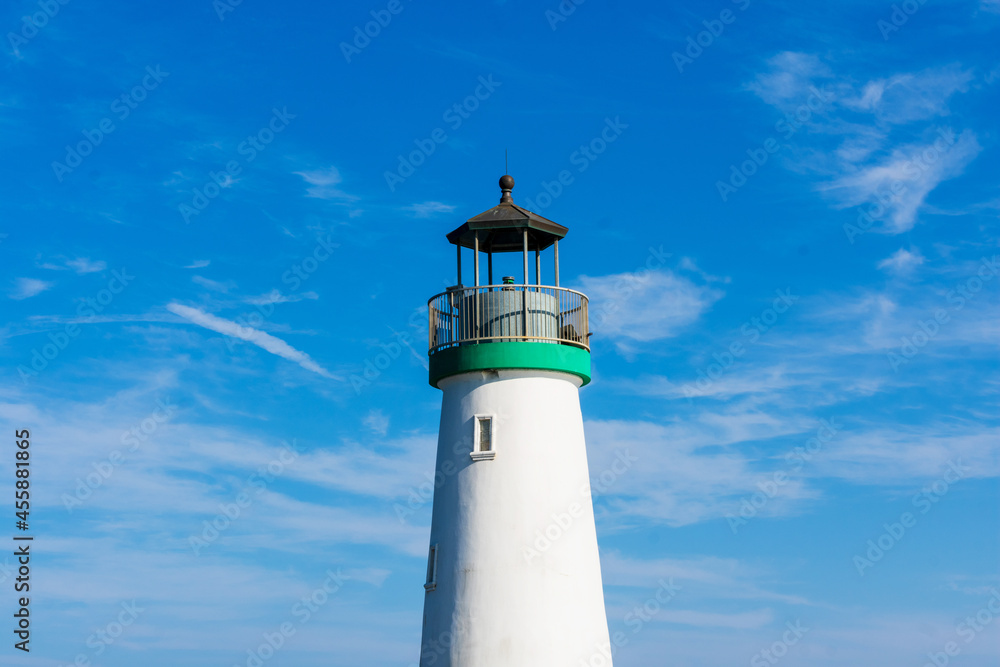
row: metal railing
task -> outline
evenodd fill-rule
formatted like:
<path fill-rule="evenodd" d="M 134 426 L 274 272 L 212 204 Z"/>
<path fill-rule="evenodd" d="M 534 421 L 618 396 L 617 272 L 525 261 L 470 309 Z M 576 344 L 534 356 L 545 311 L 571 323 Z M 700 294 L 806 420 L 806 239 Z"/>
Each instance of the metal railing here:
<path fill-rule="evenodd" d="M 429 353 L 459 345 L 503 341 L 525 341 L 572 345 L 589 351 L 588 297 L 578 291 L 553 286 L 505 284 L 450 289 L 429 299 Z"/>

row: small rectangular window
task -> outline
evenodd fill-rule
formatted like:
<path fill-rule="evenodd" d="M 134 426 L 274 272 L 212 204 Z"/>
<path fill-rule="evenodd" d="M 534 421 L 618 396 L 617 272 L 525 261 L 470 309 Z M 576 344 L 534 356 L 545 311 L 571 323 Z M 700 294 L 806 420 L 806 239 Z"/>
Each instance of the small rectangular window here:
<path fill-rule="evenodd" d="M 491 431 L 492 419 L 487 417 L 479 417 L 479 447 L 478 451 L 483 452 L 488 452 L 492 450 L 492 438 Z"/>
<path fill-rule="evenodd" d="M 434 590 L 436 586 L 437 557 L 438 544 L 430 545 L 427 568 L 427 579 L 424 587 L 427 592 Z"/>
<path fill-rule="evenodd" d="M 490 460 L 495 458 L 495 443 L 496 433 L 494 415 L 475 415 L 474 423 L 473 444 L 471 453 L 471 457 L 474 461 L 485 460 Z"/>

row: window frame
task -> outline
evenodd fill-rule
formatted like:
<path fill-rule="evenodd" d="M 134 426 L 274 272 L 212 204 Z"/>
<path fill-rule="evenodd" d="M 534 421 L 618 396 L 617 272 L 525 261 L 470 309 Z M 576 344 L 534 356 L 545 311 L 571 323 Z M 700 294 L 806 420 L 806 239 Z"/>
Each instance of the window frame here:
<path fill-rule="evenodd" d="M 430 592 L 436 589 L 437 581 L 438 555 L 439 547 L 439 543 L 433 543 L 429 548 L 427 571 L 427 580 L 424 586 L 425 592 Z"/>
<path fill-rule="evenodd" d="M 470 456 L 473 461 L 488 460 L 493 460 L 496 455 L 496 451 L 497 435 L 496 430 L 497 420 L 495 414 L 475 414 L 473 422 L 474 426 L 473 433 L 472 449 Z M 490 425 L 489 444 L 491 449 L 487 450 L 481 450 L 481 420 L 488 420 Z"/>

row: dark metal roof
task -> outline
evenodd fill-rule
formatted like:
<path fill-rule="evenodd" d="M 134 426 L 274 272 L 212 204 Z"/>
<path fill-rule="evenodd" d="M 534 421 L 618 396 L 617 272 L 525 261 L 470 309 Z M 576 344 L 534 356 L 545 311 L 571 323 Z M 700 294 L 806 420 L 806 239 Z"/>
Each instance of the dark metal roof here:
<path fill-rule="evenodd" d="M 523 250 L 523 230 L 528 229 L 529 250 L 544 250 L 568 233 L 568 228 L 514 204 L 510 192 L 513 187 L 513 179 L 506 175 L 500 180 L 503 193 L 500 204 L 468 220 L 460 227 L 446 235 L 450 243 L 474 249 L 474 239 L 478 232 L 480 250 L 484 252 L 514 252 Z"/>

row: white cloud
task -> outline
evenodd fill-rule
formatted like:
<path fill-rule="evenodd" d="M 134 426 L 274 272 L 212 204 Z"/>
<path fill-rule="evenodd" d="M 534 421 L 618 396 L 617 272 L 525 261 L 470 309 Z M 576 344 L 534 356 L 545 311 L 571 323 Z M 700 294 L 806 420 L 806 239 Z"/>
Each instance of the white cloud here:
<path fill-rule="evenodd" d="M 948 102 L 954 94 L 967 91 L 974 77 L 973 72 L 955 64 L 913 72 L 904 72 L 858 84 L 846 77 L 839 76 L 815 55 L 785 51 L 769 59 L 765 70 L 745 86 L 766 103 L 786 111 L 800 107 L 815 91 L 820 90 L 833 107 L 871 115 L 884 127 L 949 115 Z M 821 129 L 828 132 L 842 125 L 821 120 Z M 814 126 L 821 119 L 813 117 L 806 121 Z"/>
<path fill-rule="evenodd" d="M 457 208 L 453 205 L 449 205 L 435 201 L 428 201 L 421 203 L 416 203 L 403 208 L 403 210 L 412 212 L 416 218 L 426 218 L 438 213 L 451 213 Z"/>
<path fill-rule="evenodd" d="M 305 369 L 331 379 L 341 379 L 328 371 L 313 360 L 305 353 L 295 349 L 282 340 L 262 331 L 248 327 L 244 327 L 235 322 L 214 316 L 194 308 L 175 303 L 171 303 L 166 306 L 168 310 L 198 325 L 219 333 L 249 342 L 271 353 L 296 363 Z"/>
<path fill-rule="evenodd" d="M 29 298 L 49 289 L 55 284 L 47 281 L 30 278 L 16 278 L 14 289 L 8 292 L 10 298 L 16 300 L 21 300 Z"/>
<path fill-rule="evenodd" d="M 413 524 L 421 523 L 416 517 L 410 518 L 422 509 L 427 513 L 422 517 L 429 521 L 432 496 L 426 493 L 427 471 L 432 467 L 437 440 L 435 436 L 422 434 L 379 443 L 380 453 L 354 442 L 345 443 L 336 449 L 319 449 L 304 455 L 293 473 L 295 477 L 327 488 L 383 500 L 387 511 L 391 511 L 390 500 L 417 497 L 423 503 L 416 505 L 406 503 L 405 515 L 398 518 Z"/>
<path fill-rule="evenodd" d="M 624 392 L 640 396 L 673 399 L 688 398 L 692 396 L 712 398 L 718 400 L 728 400 L 736 397 L 753 395 L 759 397 L 792 388 L 815 384 L 815 370 L 798 363 L 794 369 L 784 362 L 771 366 L 761 366 L 741 367 L 707 383 L 701 381 L 701 375 L 679 384 L 661 376 L 641 376 L 637 379 L 611 380 L 612 384 Z"/>
<path fill-rule="evenodd" d="M 950 115 L 949 102 L 957 93 L 969 91 L 973 73 L 956 65 L 899 73 L 858 84 L 847 77 L 839 77 L 813 54 L 786 52 L 769 59 L 766 69 L 746 86 L 761 99 L 786 114 L 806 110 L 808 131 L 798 133 L 788 154 L 794 154 L 792 168 L 822 178 L 820 189 L 836 199 L 840 208 L 883 201 L 883 210 L 872 218 L 885 221 L 880 231 L 896 235 L 912 228 L 927 197 L 940 183 L 959 176 L 981 150 L 975 132 L 967 129 L 957 133 L 947 128 L 913 126 L 918 122 Z M 817 110 L 805 105 L 820 89 L 826 100 Z"/>
<path fill-rule="evenodd" d="M 310 291 L 287 295 L 283 295 L 278 289 L 272 289 L 271 291 L 260 296 L 248 298 L 247 302 L 254 305 L 265 305 L 296 302 L 307 299 L 315 300 L 320 297 L 316 292 Z"/>
<path fill-rule="evenodd" d="M 192 282 L 212 290 L 225 293 L 234 288 L 236 285 L 233 281 L 221 282 L 212 280 L 199 275 L 192 276 Z"/>
<path fill-rule="evenodd" d="M 894 125 L 949 115 L 948 101 L 956 92 L 965 92 L 973 78 L 972 70 L 963 70 L 954 65 L 940 68 L 929 69 L 914 73 L 902 73 L 883 79 L 872 80 L 863 86 L 861 96 L 856 98 L 844 95 L 840 102 L 846 107 L 875 114 L 880 121 Z"/>
<path fill-rule="evenodd" d="M 770 624 L 774 617 L 773 612 L 767 609 L 754 610 L 749 612 L 735 613 L 704 612 L 688 610 L 675 610 L 665 609 L 656 616 L 655 621 L 701 627 L 718 627 L 738 629 L 759 628 Z"/>
<path fill-rule="evenodd" d="M 184 266 L 183 268 L 188 269 L 197 269 L 206 267 L 210 265 L 210 260 L 197 260 L 188 265 Z"/>
<path fill-rule="evenodd" d="M 388 416 L 383 411 L 376 409 L 371 409 L 363 420 L 364 425 L 370 429 L 374 433 L 380 436 L 385 436 L 388 431 L 390 421 Z"/>
<path fill-rule="evenodd" d="M 815 474 L 823 477 L 844 479 L 856 484 L 879 485 L 901 484 L 910 485 L 916 481 L 933 482 L 943 477 L 953 464 L 963 474 L 957 485 L 968 479 L 1000 476 L 1000 450 L 996 447 L 1000 439 L 1000 429 L 993 427 L 955 425 L 944 423 L 914 428 L 895 425 L 857 432 L 843 433 L 828 446 L 822 459 L 817 462 Z"/>
<path fill-rule="evenodd" d="M 713 304 L 723 296 L 723 292 L 710 287 L 698 285 L 689 279 L 668 270 L 657 270 L 644 273 L 627 273 L 604 276 L 580 276 L 580 290 L 590 297 L 590 328 L 601 337 L 615 339 L 620 350 L 628 349 L 628 341 L 649 342 L 673 337 L 684 327 L 694 322 Z"/>
<path fill-rule="evenodd" d="M 77 258 L 73 259 L 57 258 L 59 263 L 45 262 L 38 264 L 39 268 L 60 271 L 70 269 L 81 275 L 103 271 L 107 268 L 107 263 L 101 260 L 93 261 L 88 258 Z"/>
<path fill-rule="evenodd" d="M 106 269 L 106 262 L 102 261 L 92 261 L 88 258 L 78 258 L 66 261 L 66 265 L 77 273 L 82 274 L 92 273 L 102 271 Z"/>
<path fill-rule="evenodd" d="M 680 526 L 721 518 L 738 512 L 741 499 L 758 491 L 757 483 L 767 478 L 764 471 L 756 471 L 750 453 L 734 445 L 800 433 L 816 426 L 810 420 L 783 415 L 779 417 L 757 410 L 685 412 L 685 419 L 664 425 L 646 421 L 606 420 L 585 422 L 592 479 L 599 479 L 603 471 L 612 469 L 620 451 L 638 458 L 633 465 L 610 484 L 595 486 L 596 510 L 612 517 L 610 522 L 622 529 L 637 521 Z M 817 493 L 801 479 L 790 479 L 760 513 L 767 516 L 786 515 L 803 511 L 802 500 L 817 497 Z"/>
<path fill-rule="evenodd" d="M 191 405 L 180 405 L 151 432 L 142 427 L 140 444 L 133 450 L 124 439 L 130 427 L 164 415 L 155 399 L 189 387 L 178 383 L 177 373 L 154 373 L 150 381 L 139 381 L 122 390 L 83 401 L 61 399 L 48 393 L 36 403 L 5 395 L 0 401 L 0 424 L 45 423 L 54 446 L 38 449 L 38 463 L 48 470 L 31 497 L 59 527 L 46 547 L 56 561 L 38 585 L 45 598 L 86 610 L 54 616 L 55 629 L 83 638 L 116 616 L 121 601 L 138 600 L 138 607 L 157 613 L 153 626 L 142 617 L 122 640 L 205 651 L 221 644 L 237 655 L 271 624 L 268 613 L 286 616 L 293 603 L 314 591 L 328 569 L 341 570 L 348 580 L 342 594 L 382 585 L 401 563 L 418 562 L 426 553 L 427 526 L 400 523 L 384 504 L 362 505 L 328 493 L 316 499 L 314 486 L 286 483 L 311 462 L 308 446 L 279 472 L 263 477 L 261 470 L 288 454 L 277 442 L 263 443 L 258 435 L 209 426 L 196 417 L 186 422 Z M 243 492 L 252 499 L 196 556 L 189 539 L 203 536 L 206 524 Z M 339 605 L 331 605 L 312 623 L 372 623 L 337 617 Z M 226 619 L 214 637 L 190 631 L 190 622 L 202 623 Z M 9 576 L 11 561 L 0 556 L 0 582 Z M 260 553 L 285 553 L 284 557 L 260 560 Z M 365 612 L 344 604 L 345 617 Z M 65 498 L 82 499 L 67 512 Z M 118 452 L 117 466 L 109 463 L 109 452 Z M 329 469 L 331 479 L 344 475 L 339 469 Z M 324 441 L 315 451 L 325 451 L 331 444 Z M 394 623 L 382 609 L 382 622 Z"/>
<path fill-rule="evenodd" d="M 778 107 L 796 106 L 804 102 L 815 79 L 831 77 L 832 72 L 816 55 L 794 52 L 781 52 L 768 60 L 768 70 L 758 75 L 746 86 L 765 102 Z"/>
<path fill-rule="evenodd" d="M 230 502 L 246 486 L 248 476 L 284 456 L 284 447 L 259 441 L 258 434 L 249 434 L 184 421 L 187 407 L 180 407 L 153 431 L 144 431 L 139 447 L 133 451 L 127 444 L 128 428 L 149 420 L 157 398 L 177 390 L 176 373 L 156 380 L 155 386 L 137 387 L 91 404 L 47 398 L 42 408 L 29 403 L 0 401 L 0 422 L 55 424 L 47 433 L 66 445 L 41 454 L 48 472 L 44 486 L 39 487 L 38 504 L 59 509 L 50 513 L 64 516 L 64 493 L 72 494 L 80 479 L 93 472 L 94 464 L 108 459 L 109 451 L 119 450 L 126 461 L 114 470 L 114 479 L 92 490 L 74 510 L 74 518 L 86 513 L 111 511 L 114 536 L 121 536 L 123 527 L 135 528 L 134 536 L 149 532 L 174 535 L 170 547 L 187 551 L 183 558 L 192 558 L 186 535 L 202 530 L 202 520 L 218 513 L 220 502 Z M 275 485 L 254 496 L 253 519 L 242 519 L 225 536 L 226 546 L 208 548 L 208 554 L 230 555 L 252 545 L 309 553 L 327 552 L 313 547 L 318 543 L 378 544 L 417 556 L 425 554 L 432 495 L 424 490 L 434 459 L 435 435 L 421 435 L 378 444 L 384 455 L 356 443 L 324 442 L 313 450 L 299 442 L 300 455 L 280 472 L 281 479 L 300 482 L 283 490 L 293 494 L 305 488 L 311 498 L 317 486 L 327 494 L 318 502 L 304 502 L 278 492 Z M 343 501 L 329 490 L 370 497 L 367 505 Z M 402 522 L 391 504 L 395 499 L 411 510 L 412 517 Z M 423 505 L 411 505 L 414 493 L 423 498 Z"/>
<path fill-rule="evenodd" d="M 884 271 L 898 275 L 905 275 L 911 273 L 914 269 L 922 264 L 925 260 L 918 250 L 909 250 L 901 248 L 890 256 L 878 263 L 877 267 Z"/>
<path fill-rule="evenodd" d="M 355 196 L 349 195 L 337 187 L 344 180 L 336 167 L 331 167 L 309 171 L 299 171 L 294 173 L 300 176 L 311 186 L 307 188 L 307 197 L 329 200 L 332 199 L 348 201 L 354 201 L 359 199 Z"/>
<path fill-rule="evenodd" d="M 622 529 L 647 523 L 681 526 L 739 515 L 742 502 L 762 489 L 759 485 L 773 479 L 778 470 L 787 474 L 777 493 L 755 512 L 756 517 L 790 516 L 807 512 L 822 495 L 816 479 L 839 479 L 855 485 L 902 486 L 912 494 L 921 485 L 940 479 L 953 463 L 962 471 L 963 479 L 1000 477 L 1000 457 L 996 445 L 999 434 L 996 428 L 933 423 L 915 427 L 854 425 L 833 418 L 833 429 L 797 410 L 791 414 L 732 407 L 719 411 L 686 412 L 684 418 L 665 425 L 644 421 L 609 420 L 585 422 L 592 480 L 612 468 L 621 451 L 637 460 L 609 484 L 594 483 L 595 511 L 610 526 Z M 819 435 L 823 438 L 819 455 L 797 470 L 783 456 Z"/>
<path fill-rule="evenodd" d="M 651 582 L 671 582 L 680 592 L 675 600 L 671 600 L 667 608 L 672 614 L 657 616 L 660 621 L 685 625 L 708 627 L 752 628 L 766 625 L 772 617 L 770 610 L 757 607 L 763 602 L 798 606 L 811 605 L 805 597 L 768 590 L 765 586 L 774 585 L 774 574 L 734 559 L 714 556 L 700 556 L 642 559 L 627 556 L 616 551 L 602 552 L 602 571 L 605 585 L 611 590 L 608 596 L 609 607 L 616 607 L 625 600 L 624 608 L 634 607 L 634 594 L 626 589 L 648 589 Z M 740 612 L 735 609 L 751 605 L 756 608 Z M 693 605 L 701 606 L 701 610 L 690 610 Z M 730 613 L 716 613 L 723 608 Z M 719 600 L 726 600 L 721 606 Z"/>
<path fill-rule="evenodd" d="M 938 138 L 921 143 L 906 145 L 895 149 L 885 158 L 839 177 L 823 188 L 840 198 L 843 206 L 856 206 L 866 203 L 880 202 L 886 213 L 879 215 L 871 214 L 876 219 L 886 218 L 883 232 L 894 234 L 905 232 L 914 227 L 918 211 L 931 191 L 941 183 L 961 174 L 982 149 L 974 133 L 967 129 L 956 137 L 951 131 L 943 130 Z"/>
<path fill-rule="evenodd" d="M 874 127 L 868 128 L 853 128 L 855 133 L 845 138 L 832 154 L 832 158 L 840 164 L 862 164 L 871 156 L 880 150 L 885 140 L 885 134 Z"/>

